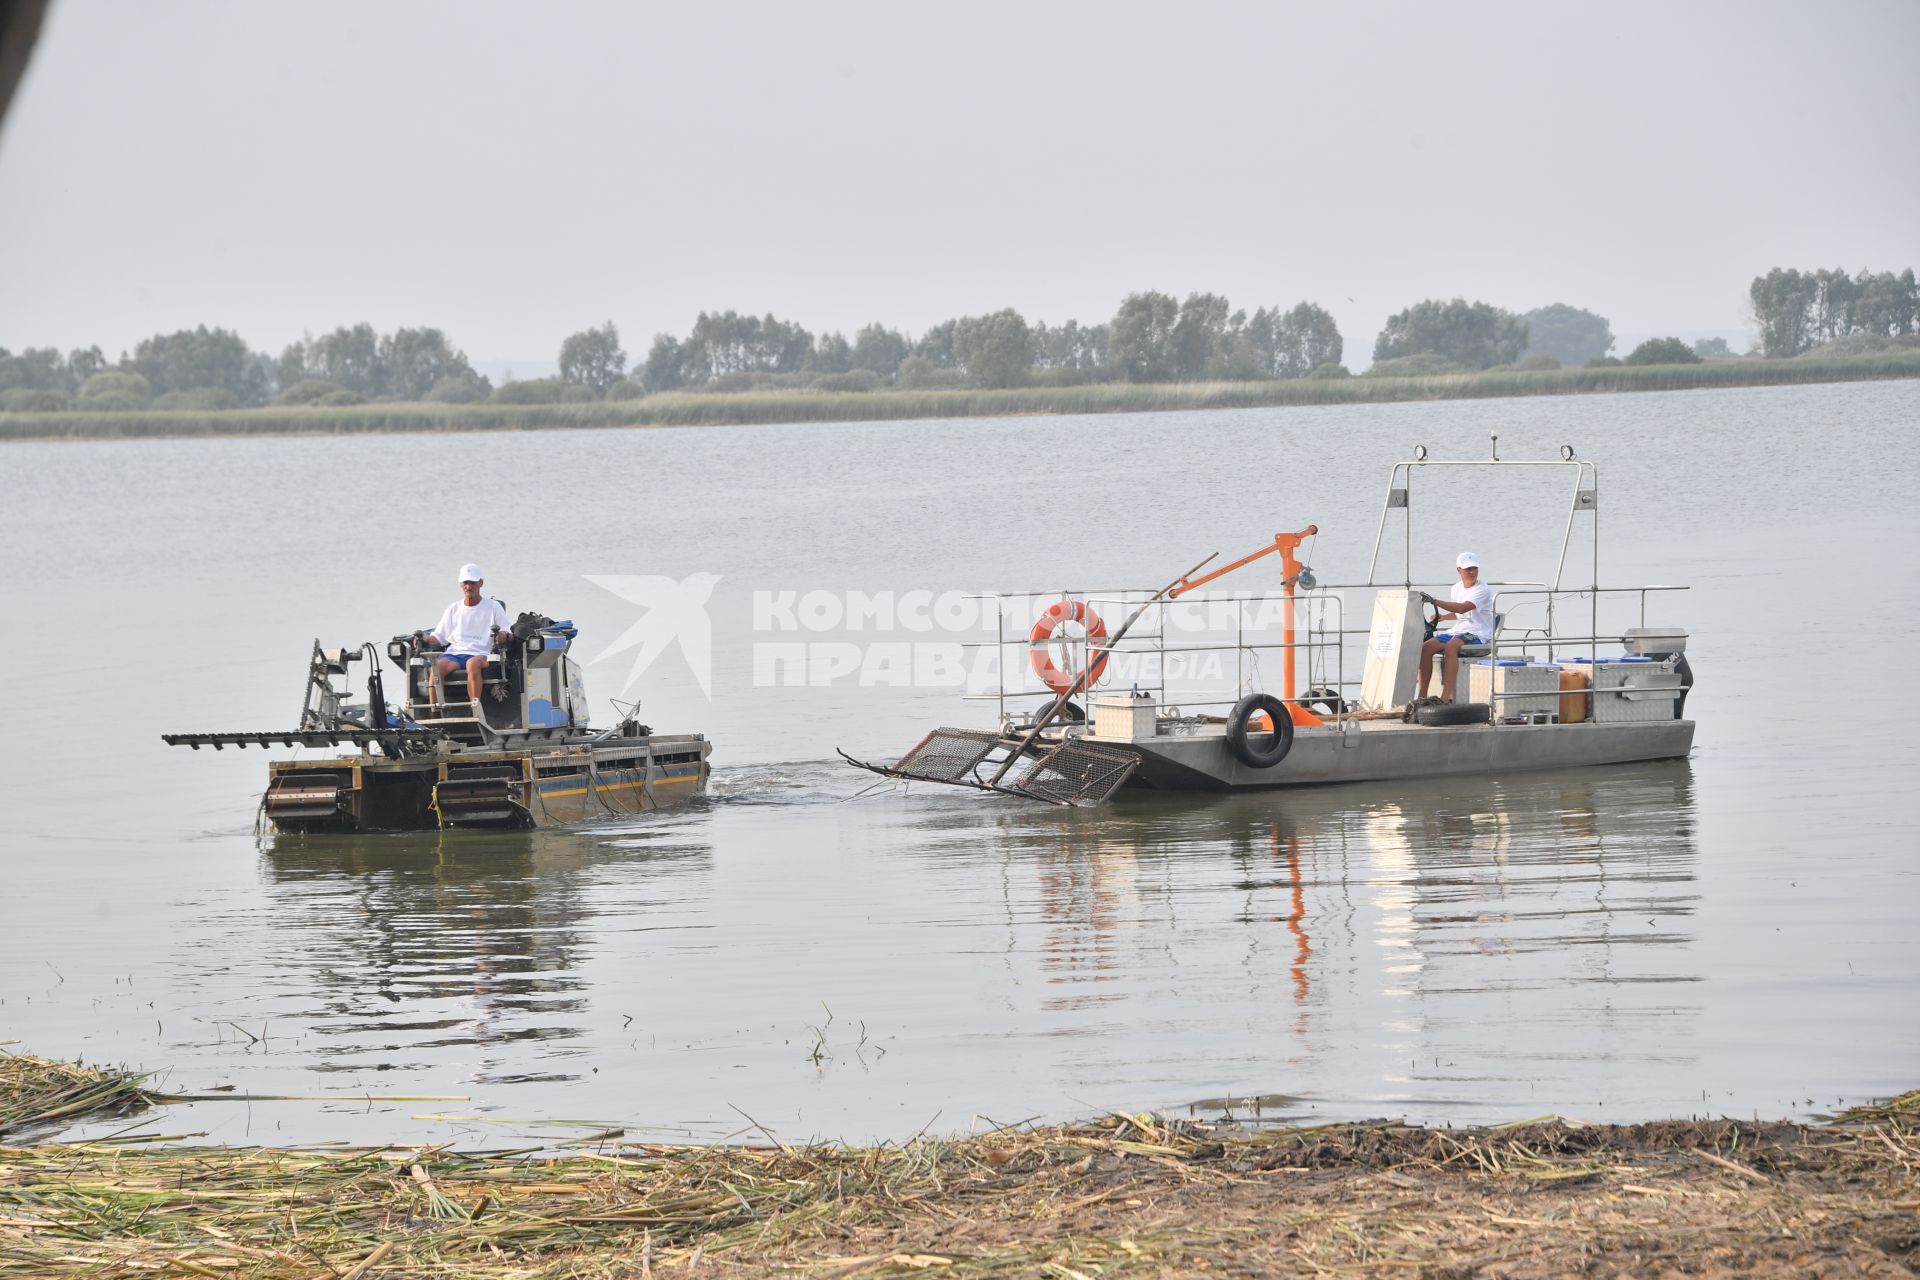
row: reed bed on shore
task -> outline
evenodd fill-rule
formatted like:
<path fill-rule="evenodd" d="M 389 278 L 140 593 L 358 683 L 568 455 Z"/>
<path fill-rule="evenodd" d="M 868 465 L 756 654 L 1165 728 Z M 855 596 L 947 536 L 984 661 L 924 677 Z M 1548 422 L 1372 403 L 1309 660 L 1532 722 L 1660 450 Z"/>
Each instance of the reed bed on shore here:
<path fill-rule="evenodd" d="M 1745 1275 L 1908 1274 L 1920 1243 L 1920 1091 L 1813 1126 L 1697 1121 L 1628 1126 L 1585 1125 L 1552 1117 L 1494 1129 L 1433 1130 L 1391 1123 L 1331 1125 L 1246 1132 L 1141 1116 L 867 1148 L 787 1144 L 766 1133 L 753 1145 L 604 1144 L 569 1155 L 540 1151 L 465 1153 L 437 1148 L 305 1149 L 172 1147 L 134 1139 L 0 1148 L 0 1277 L 180 1275 L 333 1278 L 456 1276 L 522 1280 L 546 1277 L 1010 1275 L 1086 1280 L 1101 1276 L 1363 1272 L 1521 1276 L 1715 1271 Z"/>
<path fill-rule="evenodd" d="M 472 431 L 715 425 L 745 425 L 1302 406 L 1779 385 L 1920 377 L 1920 352 L 1896 351 L 1863 356 L 1706 362 L 1702 364 L 1524 371 L 1506 370 L 1429 376 L 1167 384 L 1094 383 L 1065 387 L 834 392 L 799 390 L 660 394 L 633 401 L 543 405 L 397 403 L 339 407 L 289 406 L 210 412 L 175 411 L 0 413 L 0 441 Z"/>

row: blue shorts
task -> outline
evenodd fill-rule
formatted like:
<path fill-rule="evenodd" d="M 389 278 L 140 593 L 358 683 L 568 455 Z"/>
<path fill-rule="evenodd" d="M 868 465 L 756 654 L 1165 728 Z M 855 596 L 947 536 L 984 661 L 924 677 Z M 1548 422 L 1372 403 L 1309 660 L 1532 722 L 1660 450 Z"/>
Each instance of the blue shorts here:
<path fill-rule="evenodd" d="M 478 654 L 464 654 L 448 651 L 441 653 L 441 657 L 455 661 L 463 666 L 470 660 L 474 658 L 484 658 L 488 655 Z"/>
<path fill-rule="evenodd" d="M 1440 633 L 1434 637 L 1444 643 L 1451 643 L 1456 640 L 1469 644 L 1478 645 L 1488 643 L 1473 633 L 1458 632 Z"/>

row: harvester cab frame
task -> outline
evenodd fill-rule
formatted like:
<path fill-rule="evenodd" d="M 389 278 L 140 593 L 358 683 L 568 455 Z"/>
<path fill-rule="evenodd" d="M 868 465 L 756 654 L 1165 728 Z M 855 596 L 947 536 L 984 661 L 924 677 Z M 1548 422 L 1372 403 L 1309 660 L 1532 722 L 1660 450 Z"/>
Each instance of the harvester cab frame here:
<path fill-rule="evenodd" d="M 388 658 L 405 673 L 407 684 L 405 714 L 413 723 L 443 731 L 457 740 L 472 743 L 529 733 L 588 727 L 588 707 L 583 675 L 569 653 L 578 633 L 571 621 L 524 617 L 504 643 L 487 657 L 478 705 L 468 689 L 464 664 L 441 677 L 441 701 L 436 708 L 432 693 L 437 664 L 445 649 L 416 639 L 420 633 L 398 635 L 387 641 Z"/>

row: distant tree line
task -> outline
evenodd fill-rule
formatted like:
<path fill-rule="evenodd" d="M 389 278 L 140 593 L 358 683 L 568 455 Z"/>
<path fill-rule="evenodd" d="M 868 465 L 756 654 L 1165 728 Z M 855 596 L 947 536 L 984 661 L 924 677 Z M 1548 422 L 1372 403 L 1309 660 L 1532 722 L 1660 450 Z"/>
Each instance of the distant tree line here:
<path fill-rule="evenodd" d="M 484 399 L 493 391 L 490 382 L 475 372 L 464 353 L 454 347 L 438 328 L 398 329 L 388 335 L 378 335 L 371 325 L 363 323 L 290 344 L 273 364 L 282 402 L 344 404 L 377 399 L 463 403 Z"/>
<path fill-rule="evenodd" d="M 701 312 L 686 337 L 660 333 L 632 376 L 641 393 L 677 390 L 733 390 L 803 379 L 837 390 L 892 384 L 909 388 L 951 385 L 995 387 L 1121 379 L 1138 382 L 1303 377 L 1322 367 L 1338 367 L 1343 342 L 1331 315 L 1314 303 L 1236 311 L 1222 295 L 1193 293 L 1183 302 L 1160 292 L 1130 294 L 1107 323 L 1032 323 L 1011 307 L 984 315 L 958 317 L 933 325 L 916 339 L 878 322 L 862 327 L 850 339 L 838 331 L 818 335 L 778 317 Z"/>
<path fill-rule="evenodd" d="M 291 343 L 276 357 L 254 350 L 235 332 L 203 326 L 147 338 L 112 362 L 96 346 L 64 353 L 52 348 L 0 349 L 0 410 L 237 409 L 274 403 L 336 405 L 383 401 L 546 403 L 628 398 L 675 390 L 732 391 L 764 387 L 857 391 L 884 387 L 925 388 L 1345 377 L 1343 338 L 1330 313 L 1313 302 L 1236 309 L 1222 294 L 1145 292 L 1125 296 L 1112 318 L 1095 324 L 1030 322 L 1013 308 L 941 321 L 915 338 L 877 321 L 852 334 L 821 332 L 769 315 L 702 311 L 685 337 L 657 334 L 644 357 L 632 364 L 612 321 L 572 334 L 560 344 L 558 377 L 492 384 L 438 328 L 401 328 L 383 335 L 364 322 Z M 1389 317 L 1375 340 L 1369 377 L 1618 364 L 1673 364 L 1734 357 L 1723 339 L 1652 338 L 1621 359 L 1607 318 L 1562 302 L 1515 314 L 1484 301 L 1424 299 Z M 1912 268 L 1900 273 L 1773 269 L 1751 283 L 1751 305 L 1765 357 L 1791 357 L 1821 348 L 1847 353 L 1920 343 L 1920 295 Z"/>
<path fill-rule="evenodd" d="M 28 349 L 16 355 L 0 347 L 0 408 L 26 412 L 76 408 L 101 411 L 152 409 L 212 410 L 251 407 L 274 403 L 343 405 L 378 399 L 465 402 L 489 398 L 494 389 L 437 328 L 401 329 L 384 336 L 363 323 L 290 344 L 277 358 L 252 350 L 236 332 L 204 327 L 152 336 L 110 363 L 97 346 L 61 354 L 56 348 Z"/>
<path fill-rule="evenodd" d="M 1920 292 L 1912 267 L 1900 273 L 1861 271 L 1851 277 L 1843 270 L 1802 271 L 1776 267 L 1752 281 L 1749 295 L 1763 353 L 1769 357 L 1793 357 L 1804 353 L 1816 346 L 1860 337 L 1869 346 L 1887 340 L 1920 333 Z"/>

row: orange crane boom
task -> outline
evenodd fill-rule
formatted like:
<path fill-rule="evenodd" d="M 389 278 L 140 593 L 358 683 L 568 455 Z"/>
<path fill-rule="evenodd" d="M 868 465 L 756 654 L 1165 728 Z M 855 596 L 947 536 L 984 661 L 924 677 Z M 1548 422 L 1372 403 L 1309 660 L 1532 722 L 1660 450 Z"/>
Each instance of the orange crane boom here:
<path fill-rule="evenodd" d="M 1300 543 L 1318 532 L 1317 525 L 1310 524 L 1300 531 L 1276 534 L 1272 543 L 1217 569 L 1196 577 L 1184 577 L 1166 593 L 1167 600 L 1175 599 L 1266 556 L 1278 552 L 1283 558 L 1283 587 L 1286 603 L 1283 624 L 1283 641 L 1285 646 L 1283 697 L 1287 703 L 1290 716 L 1297 725 L 1320 725 L 1323 720 L 1292 700 L 1296 698 L 1294 605 L 1295 583 L 1302 567 L 1296 553 Z"/>

